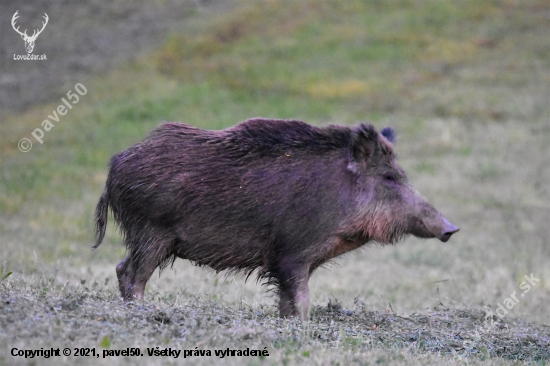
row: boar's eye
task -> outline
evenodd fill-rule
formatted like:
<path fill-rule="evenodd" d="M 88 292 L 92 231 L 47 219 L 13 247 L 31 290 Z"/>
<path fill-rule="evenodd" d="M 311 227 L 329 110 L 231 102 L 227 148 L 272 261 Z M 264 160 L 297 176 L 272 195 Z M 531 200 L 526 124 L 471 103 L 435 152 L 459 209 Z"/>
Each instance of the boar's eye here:
<path fill-rule="evenodd" d="M 396 183 L 397 181 L 396 177 L 392 174 L 391 173 L 387 173 L 384 175 L 384 179 L 387 181 L 391 181 L 390 182 Z"/>

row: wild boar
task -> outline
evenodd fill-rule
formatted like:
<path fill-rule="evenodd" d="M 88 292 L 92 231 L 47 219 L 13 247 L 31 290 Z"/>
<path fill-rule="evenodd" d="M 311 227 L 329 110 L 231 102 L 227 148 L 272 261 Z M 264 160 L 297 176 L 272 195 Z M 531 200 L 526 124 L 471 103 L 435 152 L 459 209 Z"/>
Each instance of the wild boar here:
<path fill-rule="evenodd" d="M 280 316 L 307 318 L 309 304 L 308 279 L 317 268 L 331 259 L 373 241 L 386 244 L 394 243 L 407 234 L 425 238 L 436 237 L 445 243 L 459 229 L 451 224 L 410 185 L 404 172 L 397 163 L 393 147 L 395 132 L 387 126 L 379 134 L 372 125 L 362 124 L 352 128 L 334 125 L 319 128 L 297 120 L 270 120 L 257 118 L 248 120 L 226 130 L 208 131 L 178 123 L 164 123 L 141 142 L 112 158 L 105 188 L 96 209 L 96 249 L 104 239 L 109 205 L 115 220 L 121 229 L 129 255 L 116 268 L 121 296 L 127 300 L 142 298 L 147 281 L 157 267 L 164 268 L 178 258 L 187 259 L 201 266 L 208 266 L 217 271 L 244 272 L 248 276 L 257 270 L 258 278 L 273 286 L 279 295 Z"/>

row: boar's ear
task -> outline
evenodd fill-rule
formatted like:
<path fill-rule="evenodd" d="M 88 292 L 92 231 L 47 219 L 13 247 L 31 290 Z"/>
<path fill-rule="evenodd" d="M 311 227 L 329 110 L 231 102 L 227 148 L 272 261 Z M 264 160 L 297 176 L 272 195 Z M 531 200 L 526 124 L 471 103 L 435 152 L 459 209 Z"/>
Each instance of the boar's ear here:
<path fill-rule="evenodd" d="M 373 126 L 369 125 L 361 124 L 353 130 L 352 147 L 352 154 L 355 161 L 359 163 L 365 167 L 367 163 L 373 155 L 375 151 L 376 145 L 378 142 L 378 134 Z"/>
<path fill-rule="evenodd" d="M 390 143 L 394 144 L 396 139 L 396 134 L 394 130 L 390 127 L 385 127 L 381 132 L 381 133 Z"/>

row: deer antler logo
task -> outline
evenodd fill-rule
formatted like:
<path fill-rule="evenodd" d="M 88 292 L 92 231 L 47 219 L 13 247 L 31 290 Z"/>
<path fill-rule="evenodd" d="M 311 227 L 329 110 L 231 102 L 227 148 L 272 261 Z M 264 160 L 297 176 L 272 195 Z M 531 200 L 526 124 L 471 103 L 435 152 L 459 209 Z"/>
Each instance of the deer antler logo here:
<path fill-rule="evenodd" d="M 16 29 L 16 19 L 19 18 L 18 11 L 13 15 L 11 23 L 13 28 L 16 32 L 20 34 L 25 43 L 25 46 L 27 53 L 31 54 L 34 48 L 36 39 L 44 29 L 47 24 L 49 19 L 46 12 L 44 16 L 45 21 L 43 24 L 42 29 L 38 30 L 34 30 L 32 36 L 27 36 L 27 29 L 23 32 L 19 31 L 19 25 Z"/>

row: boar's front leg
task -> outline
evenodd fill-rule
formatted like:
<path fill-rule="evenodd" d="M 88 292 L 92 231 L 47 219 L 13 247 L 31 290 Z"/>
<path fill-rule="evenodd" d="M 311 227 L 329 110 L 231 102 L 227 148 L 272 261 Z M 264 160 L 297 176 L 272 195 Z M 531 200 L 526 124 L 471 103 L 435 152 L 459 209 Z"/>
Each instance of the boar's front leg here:
<path fill-rule="evenodd" d="M 278 290 L 280 298 L 279 309 L 281 317 L 290 317 L 297 316 L 302 320 L 307 320 L 308 316 L 309 302 L 309 292 L 308 288 L 309 272 L 309 266 L 292 262 L 287 262 L 278 267 L 277 276 L 279 288 Z"/>

